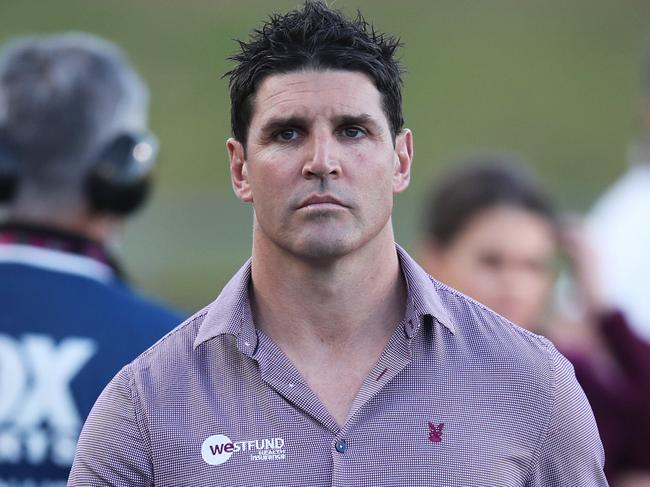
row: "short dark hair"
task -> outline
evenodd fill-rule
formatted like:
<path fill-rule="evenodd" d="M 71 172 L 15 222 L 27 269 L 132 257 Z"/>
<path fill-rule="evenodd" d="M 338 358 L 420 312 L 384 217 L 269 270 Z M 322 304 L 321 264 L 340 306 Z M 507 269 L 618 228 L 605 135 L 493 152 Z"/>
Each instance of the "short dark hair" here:
<path fill-rule="evenodd" d="M 402 130 L 404 124 L 402 111 L 401 88 L 402 65 L 393 57 L 400 44 L 400 39 L 376 31 L 358 11 L 356 18 L 350 19 L 339 11 L 331 9 L 321 0 L 307 0 L 301 9 L 293 10 L 283 15 L 274 13 L 260 28 L 253 31 L 250 42 L 239 41 L 239 51 L 229 57 L 238 64 L 224 76 L 230 77 L 231 125 L 233 136 L 245 146 L 252 113 L 255 93 L 260 84 L 267 76 L 305 69 L 323 70 L 332 69 L 362 72 L 374 82 L 382 97 L 383 108 L 394 136 Z"/>
<path fill-rule="evenodd" d="M 483 210 L 499 206 L 509 206 L 526 210 L 542 217 L 555 227 L 557 222 L 555 211 L 548 197 L 529 166 L 520 158 L 507 155 L 482 155 L 465 159 L 444 175 L 434 187 L 425 210 L 424 226 L 427 236 L 437 244 L 444 247 L 452 243 L 473 217 Z"/>

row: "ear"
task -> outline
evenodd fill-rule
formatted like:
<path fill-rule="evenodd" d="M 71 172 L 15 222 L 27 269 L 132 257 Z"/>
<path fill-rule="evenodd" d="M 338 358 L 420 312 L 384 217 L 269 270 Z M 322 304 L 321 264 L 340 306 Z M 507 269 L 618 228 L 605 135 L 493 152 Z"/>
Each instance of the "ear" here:
<path fill-rule="evenodd" d="M 245 158 L 245 151 L 243 145 L 237 140 L 233 138 L 229 138 L 226 144 L 230 162 L 230 174 L 232 187 L 237 197 L 244 202 L 253 202 L 253 198 L 248 177 L 247 164 Z"/>
<path fill-rule="evenodd" d="M 393 176 L 393 192 L 397 194 L 403 192 L 409 185 L 411 173 L 411 166 L 413 158 L 413 136 L 410 129 L 403 129 L 397 136 L 395 142 L 395 164 Z"/>

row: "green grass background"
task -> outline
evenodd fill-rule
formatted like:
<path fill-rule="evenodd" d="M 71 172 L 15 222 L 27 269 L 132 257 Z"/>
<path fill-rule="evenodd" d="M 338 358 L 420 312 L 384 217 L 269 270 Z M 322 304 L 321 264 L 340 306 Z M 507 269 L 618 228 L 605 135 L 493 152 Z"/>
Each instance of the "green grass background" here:
<path fill-rule="evenodd" d="M 646 0 L 461 0 L 420 1 L 354 0 L 330 2 L 351 14 L 358 8 L 380 29 L 399 35 L 405 44 L 401 57 L 409 70 L 405 77 L 405 119 L 415 135 L 416 153 L 412 188 L 396 200 L 395 223 L 397 238 L 409 248 L 417 240 L 419 209 L 426 186 L 457 156 L 484 150 L 516 151 L 531 160 L 564 210 L 585 211 L 597 195 L 626 168 L 626 148 L 642 131 L 639 88 L 642 58 L 650 35 L 650 2 Z M 135 282 L 150 292 L 190 311 L 208 303 L 250 253 L 251 209 L 236 200 L 230 188 L 224 142 L 229 134 L 227 82 L 220 77 L 231 65 L 224 59 L 237 47 L 233 39 L 242 38 L 272 11 L 283 11 L 298 5 L 297 1 L 119 0 L 106 1 L 58 0 L 0 0 L 0 42 L 16 35 L 49 33 L 65 30 L 91 31 L 121 44 L 149 84 L 152 94 L 151 126 L 161 139 L 161 163 L 158 185 L 151 204 L 131 221 L 121 250 Z"/>

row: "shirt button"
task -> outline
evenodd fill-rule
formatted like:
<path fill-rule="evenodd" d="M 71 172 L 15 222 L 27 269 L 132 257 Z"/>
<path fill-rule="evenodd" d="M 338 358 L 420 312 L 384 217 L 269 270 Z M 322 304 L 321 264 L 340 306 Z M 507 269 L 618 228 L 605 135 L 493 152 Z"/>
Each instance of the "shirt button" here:
<path fill-rule="evenodd" d="M 335 448 L 337 452 L 341 453 L 345 453 L 345 452 L 347 449 L 347 444 L 345 440 L 340 440 L 335 443 Z"/>

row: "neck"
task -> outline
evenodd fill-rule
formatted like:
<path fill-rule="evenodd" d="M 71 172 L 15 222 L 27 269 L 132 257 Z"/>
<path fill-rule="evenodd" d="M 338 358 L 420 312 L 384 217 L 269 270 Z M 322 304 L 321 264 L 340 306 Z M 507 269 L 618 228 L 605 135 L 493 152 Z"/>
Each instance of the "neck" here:
<path fill-rule="evenodd" d="M 34 247 L 41 249 L 49 249 L 68 254 L 82 256 L 95 260 L 111 268 L 116 277 L 123 281 L 128 280 L 119 264 L 105 244 L 88 236 L 69 228 L 65 228 L 60 225 L 54 225 L 49 221 L 42 222 L 30 221 L 23 219 L 14 219 L 0 222 L 0 245 L 18 245 Z M 62 266 L 67 269 L 66 265 Z"/>
<path fill-rule="evenodd" d="M 46 226 L 78 234 L 96 242 L 106 245 L 118 235 L 122 228 L 123 224 L 120 218 L 107 215 L 94 214 L 84 210 L 76 209 L 67 209 L 63 211 L 54 211 L 50 208 L 32 205 L 28 206 L 17 206 L 10 208 L 6 215 L 7 220 L 26 224 Z"/>
<path fill-rule="evenodd" d="M 404 315 L 406 299 L 406 287 L 400 270 L 390 222 L 379 235 L 361 248 L 327 263 L 302 260 L 263 239 L 254 238 L 252 269 L 252 302 L 254 318 L 257 326 L 271 337 L 282 348 L 291 355 L 290 348 L 305 353 L 311 349 L 326 346 L 342 351 L 351 346 L 357 347 L 362 343 L 382 348 Z"/>

